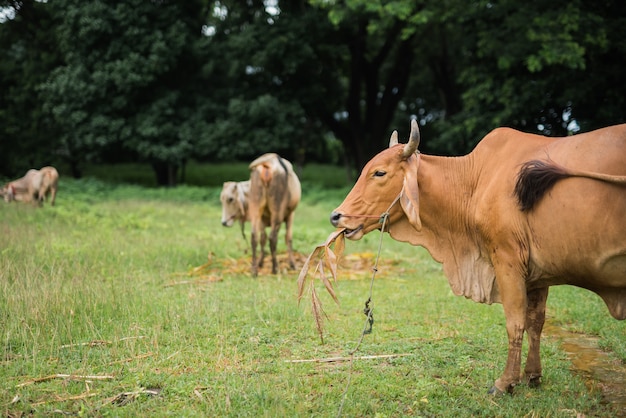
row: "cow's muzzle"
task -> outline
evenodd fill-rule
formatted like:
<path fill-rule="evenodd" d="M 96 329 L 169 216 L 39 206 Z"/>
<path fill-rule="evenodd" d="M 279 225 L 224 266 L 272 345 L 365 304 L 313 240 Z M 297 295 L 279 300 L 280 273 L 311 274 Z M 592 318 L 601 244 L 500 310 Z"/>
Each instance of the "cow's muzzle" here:
<path fill-rule="evenodd" d="M 357 227 L 353 229 L 349 228 L 342 224 L 341 219 L 350 215 L 344 215 L 341 213 L 333 211 L 330 216 L 330 220 L 331 224 L 335 227 L 344 227 L 345 229 L 344 233 L 346 238 L 351 239 L 358 239 L 362 236 L 363 224 L 361 224 Z"/>

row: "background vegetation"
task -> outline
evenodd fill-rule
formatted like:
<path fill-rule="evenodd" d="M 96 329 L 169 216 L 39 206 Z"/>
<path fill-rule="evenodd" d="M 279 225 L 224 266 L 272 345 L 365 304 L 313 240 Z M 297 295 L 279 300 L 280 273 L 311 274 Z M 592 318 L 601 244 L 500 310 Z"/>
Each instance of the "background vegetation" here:
<path fill-rule="evenodd" d="M 247 161 L 266 151 L 276 151 L 298 164 L 317 162 L 345 164 L 353 175 L 371 156 L 384 147 L 393 128 L 406 138 L 411 116 L 422 124 L 424 152 L 447 154 L 466 153 L 488 130 L 504 125 L 555 136 L 625 122 L 626 96 L 623 74 L 626 54 L 626 3 L 619 0 L 592 2 L 579 0 L 527 1 L 522 7 L 516 0 L 288 0 L 191 0 L 187 1 L 101 0 L 0 0 L 0 141 L 0 175 L 18 177 L 31 167 L 65 164 L 69 176 L 81 177 L 85 164 L 105 162 L 141 162 L 151 166 L 158 184 L 173 185 L 181 181 L 183 166 L 194 160 L 204 162 Z"/>
<path fill-rule="evenodd" d="M 336 288 L 341 305 L 337 306 L 321 288 L 319 292 L 327 315 L 324 345 L 319 342 L 308 299 L 297 304 L 296 272 L 282 267 L 278 275 L 261 274 L 257 279 L 250 278 L 247 245 L 237 229 L 220 226 L 219 187 L 191 186 L 156 188 L 129 184 L 120 168 L 77 180 L 62 177 L 56 206 L 39 209 L 17 203 L 0 205 L 0 404 L 4 417 L 57 415 L 106 416 L 307 416 L 336 417 L 346 394 L 341 416 L 539 416 L 544 417 L 615 416 L 619 411 L 601 401 L 601 389 L 570 371 L 571 365 L 556 339 L 543 337 L 544 384 L 539 390 L 520 385 L 513 396 L 493 398 L 485 394 L 504 366 L 507 343 L 501 305 L 485 306 L 453 295 L 439 265 L 423 250 L 385 238 L 373 292 L 374 332 L 366 336 L 356 355 L 374 357 L 355 361 L 315 361 L 347 356 L 355 348 L 364 324 L 363 306 L 369 292 L 372 267 L 380 236 L 374 233 L 355 243 L 348 241 Z M 624 321 L 613 321 L 600 299 L 590 292 L 570 287 L 553 288 L 548 303 L 549 323 L 577 332 L 598 335 L 600 344 L 620 363 L 626 361 Z M 343 176 L 343 169 L 327 166 L 309 171 L 307 166 L 300 175 L 318 187 L 305 187 L 303 201 L 296 213 L 293 242 L 302 263 L 306 255 L 329 234 L 328 213 L 340 203 L 348 190 L 326 182 Z M 191 166 L 187 177 L 219 178 L 223 168 Z M 279 241 L 279 251 L 284 256 L 285 246 Z"/>

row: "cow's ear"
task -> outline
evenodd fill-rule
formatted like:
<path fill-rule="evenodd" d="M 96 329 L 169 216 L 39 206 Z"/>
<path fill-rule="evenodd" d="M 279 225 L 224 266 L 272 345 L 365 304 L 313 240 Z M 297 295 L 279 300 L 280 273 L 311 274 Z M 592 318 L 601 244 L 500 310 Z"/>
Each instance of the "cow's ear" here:
<path fill-rule="evenodd" d="M 419 192 L 417 180 L 417 167 L 418 157 L 411 157 L 407 163 L 408 166 L 404 176 L 403 187 L 400 198 L 400 204 L 408 219 L 412 226 L 418 231 L 422 230 L 421 220 L 419 214 Z"/>

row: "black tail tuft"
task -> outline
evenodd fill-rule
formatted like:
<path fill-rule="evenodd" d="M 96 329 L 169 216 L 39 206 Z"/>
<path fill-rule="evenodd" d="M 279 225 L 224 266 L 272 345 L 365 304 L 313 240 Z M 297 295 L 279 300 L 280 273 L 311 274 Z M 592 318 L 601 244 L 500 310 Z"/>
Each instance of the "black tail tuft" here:
<path fill-rule="evenodd" d="M 569 176 L 566 170 L 559 166 L 547 161 L 532 160 L 523 164 L 518 176 L 514 191 L 516 197 L 522 211 L 530 211 L 536 204 L 554 185 L 558 181 Z"/>

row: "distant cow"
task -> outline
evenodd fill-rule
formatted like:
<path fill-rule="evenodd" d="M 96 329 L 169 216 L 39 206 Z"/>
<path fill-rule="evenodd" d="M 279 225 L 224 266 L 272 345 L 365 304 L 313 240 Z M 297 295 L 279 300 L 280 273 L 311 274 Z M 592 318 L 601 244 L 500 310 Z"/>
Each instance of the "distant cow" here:
<path fill-rule="evenodd" d="M 549 286 L 567 284 L 591 290 L 602 298 L 614 319 L 626 320 L 626 123 L 564 138 L 552 138 L 520 132 L 509 128 L 498 128 L 487 135 L 468 156 L 442 157 L 420 154 L 417 150 L 420 136 L 417 123 L 412 121 L 411 137 L 408 144 L 398 144 L 397 133 L 392 134 L 390 145 L 367 163 L 352 190 L 330 218 L 335 227 L 345 228 L 345 237 L 356 240 L 384 225 L 378 219 L 388 216 L 385 228 L 393 239 L 425 247 L 436 260 L 443 263 L 444 272 L 454 293 L 482 303 L 500 302 L 503 306 L 508 337 L 508 355 L 504 372 L 495 382 L 489 393 L 511 392 L 520 379 L 523 335 L 528 335 L 528 351 L 524 374 L 530 386 L 540 383 L 542 372 L 539 348 Z"/>
<path fill-rule="evenodd" d="M 37 205 L 41 206 L 48 196 L 50 196 L 50 204 L 54 206 L 58 184 L 58 180 L 59 176 L 57 171 L 54 167 L 46 166 L 39 170 L 31 169 L 21 178 L 7 183 L 0 191 L 6 202 L 10 202 L 14 200 L 29 203 L 31 202 Z"/>
<path fill-rule="evenodd" d="M 236 220 L 240 223 L 242 234 L 245 240 L 244 226 L 245 222 L 250 220 L 248 208 L 248 199 L 250 187 L 250 180 L 238 182 L 232 181 L 224 182 L 220 196 L 220 200 L 222 205 L 222 215 L 221 222 L 224 227 L 231 227 Z"/>
<path fill-rule="evenodd" d="M 264 236 L 266 227 L 270 227 L 269 240 L 272 259 L 272 273 L 277 274 L 278 268 L 276 253 L 278 232 L 283 221 L 286 226 L 285 240 L 288 250 L 290 268 L 295 268 L 292 245 L 292 227 L 294 216 L 294 212 L 301 198 L 301 187 L 300 182 L 290 162 L 273 153 L 263 154 L 249 165 L 250 171 L 250 188 L 248 205 L 249 217 L 251 224 L 251 236 L 252 258 L 251 271 L 254 277 L 258 274 L 258 268 L 262 265 L 264 257 Z M 257 245 L 261 238 L 261 257 L 257 259 Z"/>

